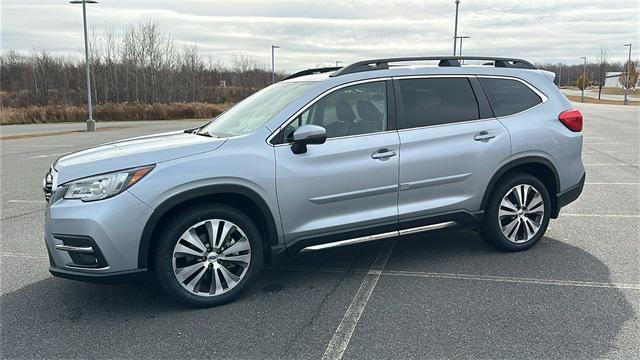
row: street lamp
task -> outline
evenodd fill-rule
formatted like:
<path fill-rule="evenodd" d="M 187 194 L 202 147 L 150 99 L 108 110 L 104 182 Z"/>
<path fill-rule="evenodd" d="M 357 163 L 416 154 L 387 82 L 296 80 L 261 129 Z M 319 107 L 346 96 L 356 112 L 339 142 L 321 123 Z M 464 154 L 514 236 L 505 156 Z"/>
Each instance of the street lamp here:
<path fill-rule="evenodd" d="M 85 62 L 87 95 L 88 103 L 88 109 L 87 130 L 88 132 L 95 131 L 95 121 L 93 118 L 92 95 L 91 91 L 90 72 L 89 53 L 87 31 L 86 4 L 95 4 L 99 2 L 92 0 L 74 0 L 69 2 L 72 4 L 82 4 L 83 12 L 84 35 L 85 53 Z"/>
<path fill-rule="evenodd" d="M 463 35 L 459 36 L 456 38 L 460 39 L 459 52 L 459 56 L 462 56 L 462 49 L 463 39 L 468 39 L 471 37 L 469 36 L 461 36 Z"/>
<path fill-rule="evenodd" d="M 274 83 L 276 82 L 275 65 L 275 49 L 281 48 L 279 46 L 275 45 L 271 45 L 271 49 L 272 65 L 272 83 Z"/>
<path fill-rule="evenodd" d="M 629 56 L 627 66 L 627 70 L 625 73 L 624 95 L 624 105 L 628 105 L 628 92 L 627 88 L 629 85 L 629 78 L 631 74 L 631 55 L 632 43 L 631 43 L 623 45 L 626 47 L 629 46 Z"/>
<path fill-rule="evenodd" d="M 458 36 L 457 37 L 458 19 L 458 12 L 460 0 L 456 0 L 455 3 L 456 4 L 455 21 L 454 36 L 453 53 L 454 57 L 456 54 L 456 44 Z"/>
<path fill-rule="evenodd" d="M 584 102 L 584 90 L 586 86 L 586 57 L 581 57 L 581 59 L 584 59 L 583 74 L 583 82 L 581 92 L 581 102 Z"/>
<path fill-rule="evenodd" d="M 341 62 L 342 61 L 336 60 L 335 63 L 335 67 L 339 67 L 339 65 Z"/>
<path fill-rule="evenodd" d="M 560 63 L 558 63 L 559 69 L 558 84 L 558 88 L 562 87 L 561 86 L 562 72 L 562 64 Z"/>

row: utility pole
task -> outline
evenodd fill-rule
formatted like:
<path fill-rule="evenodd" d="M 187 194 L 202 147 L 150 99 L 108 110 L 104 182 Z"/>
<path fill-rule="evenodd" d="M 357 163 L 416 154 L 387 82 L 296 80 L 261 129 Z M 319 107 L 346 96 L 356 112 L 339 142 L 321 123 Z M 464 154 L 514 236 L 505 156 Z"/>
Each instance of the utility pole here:
<path fill-rule="evenodd" d="M 625 73 L 624 95 L 624 105 L 628 105 L 628 91 L 627 89 L 629 85 L 629 78 L 631 74 L 631 55 L 632 43 L 631 43 L 623 45 L 626 47 L 629 46 L 629 54 L 627 66 L 627 70 Z"/>
<path fill-rule="evenodd" d="M 583 74 L 583 81 L 581 93 L 581 102 L 584 102 L 584 90 L 586 86 L 586 57 L 581 57 L 581 59 L 584 59 Z"/>
<path fill-rule="evenodd" d="M 92 0 L 74 0 L 69 2 L 72 4 L 82 4 L 83 14 L 84 34 L 85 56 L 86 83 L 88 104 L 88 118 L 86 122 L 88 132 L 95 131 L 96 124 L 93 118 L 92 94 L 91 89 L 90 73 L 89 52 L 87 30 L 86 8 L 86 4 L 95 4 L 99 2 Z"/>
<path fill-rule="evenodd" d="M 276 82 L 275 63 L 275 49 L 280 48 L 279 46 L 275 45 L 271 45 L 272 71 L 272 83 L 274 83 Z"/>
<path fill-rule="evenodd" d="M 455 17 L 454 39 L 453 48 L 453 56 L 457 55 L 456 54 L 457 40 L 458 36 L 457 37 L 458 19 L 458 12 L 460 0 L 456 0 L 455 2 L 456 6 Z"/>

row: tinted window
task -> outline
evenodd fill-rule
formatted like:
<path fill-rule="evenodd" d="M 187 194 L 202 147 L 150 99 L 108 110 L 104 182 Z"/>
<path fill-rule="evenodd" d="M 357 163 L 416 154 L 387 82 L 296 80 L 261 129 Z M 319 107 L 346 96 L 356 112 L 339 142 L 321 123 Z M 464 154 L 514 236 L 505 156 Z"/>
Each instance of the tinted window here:
<path fill-rule="evenodd" d="M 409 128 L 444 124 L 479 119 L 478 104 L 468 79 L 464 78 L 432 78 L 428 79 L 413 79 L 399 80 L 403 106 L 403 121 L 402 128 Z"/>
<path fill-rule="evenodd" d="M 511 115 L 525 110 L 542 102 L 541 98 L 527 86 L 519 81 L 507 79 L 487 78 L 479 78 L 480 81 L 486 93 L 496 117 Z"/>
<path fill-rule="evenodd" d="M 287 143 L 292 141 L 294 131 L 300 126 L 306 124 L 312 124 L 324 127 L 327 132 L 327 138 L 373 133 L 386 130 L 387 111 L 386 86 L 384 81 L 355 85 L 337 90 L 327 95 L 312 105 L 285 128 L 284 133 L 284 142 Z"/>

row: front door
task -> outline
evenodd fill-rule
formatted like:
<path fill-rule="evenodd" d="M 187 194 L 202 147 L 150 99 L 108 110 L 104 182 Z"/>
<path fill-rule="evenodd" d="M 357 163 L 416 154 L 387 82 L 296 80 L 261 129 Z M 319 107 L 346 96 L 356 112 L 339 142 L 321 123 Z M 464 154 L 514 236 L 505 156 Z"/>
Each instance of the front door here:
<path fill-rule="evenodd" d="M 399 139 L 396 130 L 389 131 L 387 120 L 388 114 L 387 84 L 384 80 L 341 87 L 328 94 L 307 108 L 284 129 L 282 144 L 275 145 L 276 163 L 276 183 L 278 200 L 287 246 L 299 247 L 390 231 L 397 230 L 397 212 L 399 149 Z M 304 124 L 322 125 L 327 131 L 327 141 L 320 145 L 309 145 L 306 153 L 294 154 L 289 143 L 294 129 Z"/>

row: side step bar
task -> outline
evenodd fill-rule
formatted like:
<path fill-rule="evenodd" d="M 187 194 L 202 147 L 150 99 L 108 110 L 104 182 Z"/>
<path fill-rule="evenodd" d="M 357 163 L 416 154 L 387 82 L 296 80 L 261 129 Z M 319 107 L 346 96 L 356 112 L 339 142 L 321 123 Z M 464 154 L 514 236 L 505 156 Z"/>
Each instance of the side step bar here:
<path fill-rule="evenodd" d="M 306 252 L 320 250 L 337 247 L 372 241 L 379 240 L 387 238 L 400 236 L 435 230 L 451 227 L 458 224 L 454 221 L 449 221 L 445 222 L 439 223 L 429 225 L 389 232 L 378 234 L 355 238 L 343 240 L 327 243 L 309 246 L 302 249 L 300 252 Z"/>

